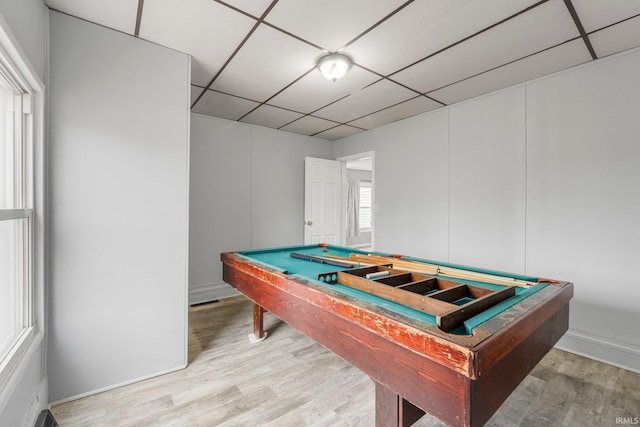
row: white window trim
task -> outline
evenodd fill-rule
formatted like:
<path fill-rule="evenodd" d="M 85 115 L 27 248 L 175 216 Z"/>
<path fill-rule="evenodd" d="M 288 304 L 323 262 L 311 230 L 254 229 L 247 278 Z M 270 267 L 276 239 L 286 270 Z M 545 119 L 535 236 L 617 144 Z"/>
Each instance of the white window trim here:
<path fill-rule="evenodd" d="M 18 209 L 4 210 L 0 217 L 2 219 L 27 218 L 31 223 L 30 243 L 31 253 L 31 285 L 28 289 L 31 293 L 32 326 L 24 330 L 0 368 L 0 413 L 5 407 L 29 360 L 44 338 L 45 334 L 45 223 L 44 219 L 45 205 L 44 185 L 45 169 L 44 136 L 44 86 L 11 32 L 7 23 L 0 13 L 0 63 L 15 74 L 11 76 L 18 81 L 28 93 L 22 98 L 28 105 L 26 118 L 27 122 L 24 128 L 31 141 L 28 151 L 23 153 L 27 160 L 25 164 L 27 171 L 22 175 L 28 192 L 23 195 L 29 202 L 30 209 Z M 42 365 L 43 372 L 45 364 L 43 360 Z"/>
<path fill-rule="evenodd" d="M 373 223 L 373 184 L 371 180 L 360 180 L 360 189 L 364 186 L 368 186 L 371 190 L 371 207 L 370 205 L 371 213 L 371 223 Z M 373 228 L 372 224 L 371 226 L 367 227 L 360 227 L 360 232 L 371 232 Z M 363 186 L 363 183 L 367 183 L 365 184 Z"/>

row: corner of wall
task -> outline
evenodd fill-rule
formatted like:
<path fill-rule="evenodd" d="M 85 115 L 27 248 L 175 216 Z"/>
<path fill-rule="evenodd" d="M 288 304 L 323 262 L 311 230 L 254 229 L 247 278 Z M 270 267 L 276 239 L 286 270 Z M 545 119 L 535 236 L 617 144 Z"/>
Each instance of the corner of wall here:
<path fill-rule="evenodd" d="M 189 305 L 193 305 L 227 298 L 240 295 L 234 288 L 223 282 L 218 282 L 210 284 L 197 286 L 189 289 Z"/>
<path fill-rule="evenodd" d="M 608 364 L 634 372 L 640 373 L 640 346 L 627 342 L 623 342 L 610 337 L 600 336 L 590 331 L 583 330 L 578 328 L 570 328 L 567 332 L 556 345 L 558 349 L 572 353 Z"/>

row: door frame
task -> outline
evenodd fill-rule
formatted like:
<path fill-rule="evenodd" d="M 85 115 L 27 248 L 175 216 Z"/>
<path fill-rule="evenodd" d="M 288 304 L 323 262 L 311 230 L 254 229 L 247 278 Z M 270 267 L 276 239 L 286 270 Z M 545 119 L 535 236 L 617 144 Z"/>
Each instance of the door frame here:
<path fill-rule="evenodd" d="M 372 195 L 372 204 L 373 208 L 372 217 L 372 225 L 371 246 L 373 250 L 375 247 L 376 215 L 378 211 L 378 208 L 376 204 L 375 193 L 376 184 L 375 183 L 375 151 L 369 151 L 336 158 L 341 164 L 342 184 L 341 195 L 341 214 L 342 218 L 346 218 L 347 192 L 346 163 L 351 160 L 355 160 L 366 157 L 371 157 L 372 159 L 371 177 Z M 340 238 L 342 246 L 346 246 L 346 228 L 342 226 Z"/>

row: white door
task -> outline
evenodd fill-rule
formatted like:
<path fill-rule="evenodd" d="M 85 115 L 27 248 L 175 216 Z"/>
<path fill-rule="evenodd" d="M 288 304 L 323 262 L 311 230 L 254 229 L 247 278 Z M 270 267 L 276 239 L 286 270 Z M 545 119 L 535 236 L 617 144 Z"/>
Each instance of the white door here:
<path fill-rule="evenodd" d="M 323 243 L 339 245 L 340 241 L 342 223 L 341 218 L 341 174 L 342 162 L 309 157 L 305 157 L 305 190 L 304 221 L 304 244 L 311 244 Z"/>

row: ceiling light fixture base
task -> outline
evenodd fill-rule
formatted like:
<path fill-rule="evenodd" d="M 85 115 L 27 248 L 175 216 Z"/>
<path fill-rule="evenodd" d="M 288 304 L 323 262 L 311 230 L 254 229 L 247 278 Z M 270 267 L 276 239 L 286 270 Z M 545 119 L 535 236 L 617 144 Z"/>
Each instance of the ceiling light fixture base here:
<path fill-rule="evenodd" d="M 322 56 L 317 60 L 316 65 L 324 77 L 334 82 L 343 77 L 350 68 L 352 67 L 353 63 L 352 59 L 347 55 L 340 53 L 329 53 Z"/>

